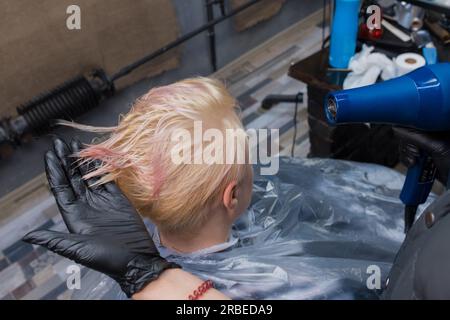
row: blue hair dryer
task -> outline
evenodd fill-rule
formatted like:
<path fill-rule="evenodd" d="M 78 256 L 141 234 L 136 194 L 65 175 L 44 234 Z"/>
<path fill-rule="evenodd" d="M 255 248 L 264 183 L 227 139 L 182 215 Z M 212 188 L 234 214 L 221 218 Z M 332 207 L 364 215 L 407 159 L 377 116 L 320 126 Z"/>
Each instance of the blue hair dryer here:
<path fill-rule="evenodd" d="M 370 123 L 389 124 L 415 128 L 426 131 L 450 131 L 450 63 L 441 63 L 422 67 L 401 77 L 372 85 L 353 89 L 332 92 L 326 97 L 325 106 L 325 112 L 328 122 L 332 125 L 350 123 Z M 405 233 L 412 226 L 418 206 L 426 201 L 435 179 L 436 170 L 432 160 L 426 153 L 422 152 L 415 165 L 408 169 L 406 179 L 400 197 L 405 206 Z"/>

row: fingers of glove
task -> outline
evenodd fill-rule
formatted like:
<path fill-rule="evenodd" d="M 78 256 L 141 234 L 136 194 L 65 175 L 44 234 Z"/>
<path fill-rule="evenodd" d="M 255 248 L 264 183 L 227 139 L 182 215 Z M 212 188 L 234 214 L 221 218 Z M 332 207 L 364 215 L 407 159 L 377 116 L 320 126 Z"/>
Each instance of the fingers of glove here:
<path fill-rule="evenodd" d="M 71 151 L 69 147 L 64 140 L 60 139 L 61 138 L 57 138 L 53 140 L 53 148 L 55 153 L 58 157 L 60 161 L 63 166 L 63 168 L 67 170 L 67 173 L 70 168 L 71 161 L 69 158 L 71 154 Z"/>
<path fill-rule="evenodd" d="M 89 173 L 93 171 L 101 165 L 101 161 L 99 160 L 93 160 L 95 161 L 90 161 L 81 163 L 79 166 L 80 171 L 82 176 L 84 177 Z M 103 186 L 99 185 L 96 185 L 96 183 L 101 178 L 99 177 L 92 177 L 88 179 L 84 179 L 85 184 L 88 190 L 94 192 L 99 190 L 103 190 Z"/>
<path fill-rule="evenodd" d="M 82 180 L 81 174 L 76 164 L 76 158 L 73 156 L 74 152 L 62 139 L 54 139 L 54 149 L 55 153 L 58 157 L 66 173 L 68 179 L 77 198 L 84 197 L 85 189 L 84 183 Z"/>
<path fill-rule="evenodd" d="M 433 152 L 433 145 L 434 139 L 428 134 L 414 129 L 406 128 L 395 127 L 393 129 L 395 134 L 402 140 L 406 143 L 414 145 L 418 148 L 425 151 Z"/>
<path fill-rule="evenodd" d="M 408 168 L 409 168 L 415 165 L 416 163 L 416 158 L 414 158 L 406 154 L 400 154 L 400 161 L 402 164 Z"/>
<path fill-rule="evenodd" d="M 90 263 L 88 259 L 89 256 L 87 252 L 89 249 L 89 237 L 85 235 L 71 234 L 48 230 L 35 230 L 25 235 L 22 240 L 29 243 L 40 245 L 53 252 L 82 264 L 86 265 Z"/>
<path fill-rule="evenodd" d="M 68 179 L 65 171 L 59 159 L 53 151 L 48 151 L 45 155 L 45 168 L 47 179 L 49 183 L 50 188 L 55 198 L 58 205 L 63 206 L 68 204 L 76 200 L 76 196 Z"/>
<path fill-rule="evenodd" d="M 413 129 L 399 128 L 394 128 L 394 132 L 402 139 L 401 144 L 406 145 L 406 144 L 413 145 L 417 150 L 416 154 L 419 154 L 419 149 L 431 155 L 438 171 L 440 181 L 446 184 L 448 179 L 448 173 L 450 166 L 450 162 L 449 158 L 450 152 L 450 136 L 448 132 L 442 132 L 424 133 Z M 413 157 L 418 158 L 410 145 L 405 151 L 401 150 L 400 156 L 403 163 L 407 162 L 415 164 L 415 160 L 411 161 Z"/>
<path fill-rule="evenodd" d="M 86 240 L 86 236 L 78 235 L 49 230 L 35 230 L 25 235 L 22 240 L 26 242 L 34 244 L 43 246 L 49 250 L 67 257 L 72 256 L 70 248 L 82 241 Z"/>
<path fill-rule="evenodd" d="M 129 261 L 128 249 L 120 246 L 109 246 L 110 240 L 101 240 L 98 235 L 94 236 L 75 234 L 63 233 L 55 231 L 45 230 L 35 230 L 24 236 L 22 240 L 33 244 L 40 245 L 53 252 L 87 267 L 112 276 L 117 273 L 121 274 L 126 272 L 126 266 Z"/>
<path fill-rule="evenodd" d="M 86 190 L 86 184 L 83 178 L 82 177 L 82 173 L 80 169 L 80 163 L 79 159 L 74 156 L 79 153 L 81 151 L 82 147 L 81 143 L 80 141 L 76 139 L 72 139 L 70 146 L 73 160 L 71 166 L 71 182 L 75 192 L 81 197 L 81 196 L 85 194 Z"/>
<path fill-rule="evenodd" d="M 400 144 L 400 159 L 403 164 L 408 167 L 412 166 L 416 163 L 417 159 L 420 155 L 420 151 L 418 147 L 412 144 L 406 143 L 405 144 L 404 142 Z"/>

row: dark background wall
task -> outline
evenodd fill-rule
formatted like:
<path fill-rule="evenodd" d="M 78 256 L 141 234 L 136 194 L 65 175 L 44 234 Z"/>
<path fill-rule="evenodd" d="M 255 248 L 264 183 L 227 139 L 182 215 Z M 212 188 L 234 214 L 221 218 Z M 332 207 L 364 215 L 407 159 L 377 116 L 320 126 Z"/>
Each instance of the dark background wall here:
<path fill-rule="evenodd" d="M 208 40 L 205 32 L 181 46 L 181 62 L 178 68 L 164 73 L 151 79 L 145 79 L 119 92 L 113 97 L 105 101 L 97 108 L 84 115 L 76 120 L 82 123 L 103 126 L 116 125 L 119 114 L 127 112 L 132 102 L 150 88 L 157 85 L 163 85 L 184 78 L 197 75 L 209 75 L 212 71 L 209 58 Z M 247 51 L 252 49 L 281 31 L 321 8 L 323 1 L 311 0 L 287 0 L 278 14 L 269 20 L 262 22 L 251 28 L 240 33 L 236 32 L 232 21 L 226 21 L 216 27 L 217 37 L 217 59 L 219 68 L 234 60 Z M 8 158 L 0 160 L 0 195 L 1 197 L 44 171 L 43 160 L 44 153 L 51 145 L 51 139 L 56 135 L 68 138 L 76 136 L 84 142 L 88 142 L 92 139 L 93 135 L 65 128 L 58 128 L 51 133 L 34 139 L 31 143 L 27 143 L 20 147 Z M 183 34 L 205 23 L 206 19 L 204 0 L 173 0 L 180 27 L 180 33 Z M 217 17 L 220 12 L 216 12 Z"/>

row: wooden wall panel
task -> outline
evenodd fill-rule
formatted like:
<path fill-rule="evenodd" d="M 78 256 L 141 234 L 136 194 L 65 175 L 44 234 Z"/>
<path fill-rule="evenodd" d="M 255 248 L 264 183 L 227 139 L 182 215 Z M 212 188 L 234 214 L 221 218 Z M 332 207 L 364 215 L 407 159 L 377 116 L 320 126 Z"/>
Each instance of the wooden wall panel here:
<path fill-rule="evenodd" d="M 66 27 L 67 7 L 74 2 L 70 0 L 9 0 L 0 2 L 0 97 L 2 102 L 0 106 L 0 116 L 15 114 L 15 107 L 44 91 L 50 89 L 79 74 L 86 72 L 95 67 L 101 67 L 109 74 L 176 39 L 179 29 L 175 11 L 171 1 L 163 0 L 135 0 L 131 1 L 113 0 L 76 0 L 81 9 L 81 30 L 70 30 Z M 125 79 L 118 82 L 120 88 L 145 77 L 151 76 L 178 66 L 178 50 L 174 50 L 133 73 Z"/>

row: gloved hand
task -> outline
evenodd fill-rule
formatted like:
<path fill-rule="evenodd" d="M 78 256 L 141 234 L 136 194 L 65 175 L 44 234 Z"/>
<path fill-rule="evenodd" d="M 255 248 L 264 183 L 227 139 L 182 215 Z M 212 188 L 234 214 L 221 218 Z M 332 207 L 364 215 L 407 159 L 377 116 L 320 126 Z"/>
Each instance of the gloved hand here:
<path fill-rule="evenodd" d="M 72 154 L 80 150 L 80 143 L 72 140 L 71 149 L 63 140 L 57 139 L 54 142 L 54 150 L 46 153 L 45 159 L 47 179 L 63 219 L 70 233 L 65 233 L 47 230 L 38 230 L 28 233 L 22 240 L 31 243 L 41 245 L 54 252 L 92 269 L 96 270 L 109 276 L 119 283 L 122 289 L 129 297 L 138 292 L 168 268 L 179 268 L 178 264 L 170 263 L 160 257 L 139 215 L 114 183 L 91 187 L 96 178 L 86 181 L 81 178 L 89 169 L 87 164 L 78 166 Z"/>
<path fill-rule="evenodd" d="M 428 153 L 432 158 L 437 170 L 437 177 L 444 185 L 448 185 L 449 174 L 450 170 L 450 132 L 443 132 L 437 133 L 423 132 L 413 129 L 397 127 L 393 129 L 395 133 L 400 139 L 400 160 L 408 167 L 413 166 L 418 156 L 420 155 L 419 150 L 422 150 Z"/>

